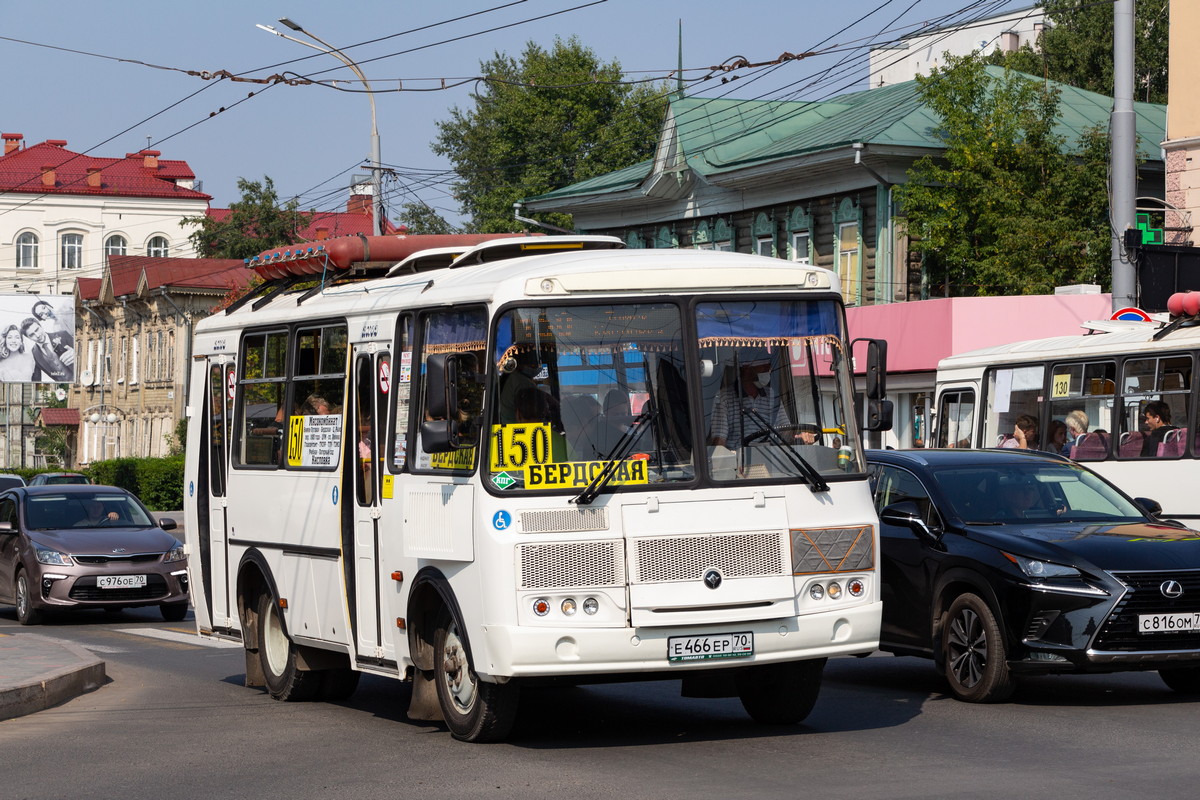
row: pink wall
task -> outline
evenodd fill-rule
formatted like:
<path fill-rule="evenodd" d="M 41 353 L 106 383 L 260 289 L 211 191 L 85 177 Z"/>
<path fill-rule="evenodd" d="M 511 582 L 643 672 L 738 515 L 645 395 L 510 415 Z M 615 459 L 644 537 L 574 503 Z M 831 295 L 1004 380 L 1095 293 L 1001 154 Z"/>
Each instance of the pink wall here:
<path fill-rule="evenodd" d="M 934 371 L 939 360 L 947 356 L 976 349 L 1024 340 L 1084 333 L 1080 327 L 1084 321 L 1109 319 L 1113 310 L 1111 294 L 1049 295 L 947 298 L 851 308 L 847 310 L 849 338 L 880 338 L 888 341 L 888 372 Z"/>

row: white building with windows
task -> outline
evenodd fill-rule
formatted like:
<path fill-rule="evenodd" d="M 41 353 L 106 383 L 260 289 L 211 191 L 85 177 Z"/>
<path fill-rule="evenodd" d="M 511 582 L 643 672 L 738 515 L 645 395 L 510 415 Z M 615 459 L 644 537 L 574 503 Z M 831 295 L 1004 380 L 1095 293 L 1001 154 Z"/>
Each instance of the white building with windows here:
<path fill-rule="evenodd" d="M 997 50 L 1007 53 L 1016 51 L 1027 45 L 1038 49 L 1038 39 L 1047 25 L 1044 9 L 1039 5 L 1031 5 L 990 16 L 958 21 L 953 25 L 940 26 L 934 25 L 918 30 L 887 45 L 872 47 L 870 51 L 870 86 L 875 87 L 888 86 L 912 80 L 919 75 L 928 75 L 932 69 L 944 65 L 944 54 L 948 52 L 960 56 L 973 52 L 987 54 Z"/>
<path fill-rule="evenodd" d="M 117 158 L 98 157 L 69 151 L 65 140 L 50 140 L 27 146 L 21 133 L 4 133 L 0 169 L 0 289 L 52 294 L 70 294 L 76 278 L 100 278 L 109 255 L 193 257 L 195 253 L 181 219 L 206 215 L 210 197 L 196 189 L 195 176 L 185 161 L 160 159 L 160 151 L 144 150 Z"/>

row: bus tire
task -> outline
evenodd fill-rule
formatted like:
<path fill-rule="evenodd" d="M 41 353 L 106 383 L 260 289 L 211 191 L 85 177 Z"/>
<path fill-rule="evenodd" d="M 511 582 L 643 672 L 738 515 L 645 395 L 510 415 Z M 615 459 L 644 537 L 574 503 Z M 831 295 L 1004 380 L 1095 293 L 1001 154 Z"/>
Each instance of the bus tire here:
<path fill-rule="evenodd" d="M 15 588 L 15 602 L 17 615 L 19 623 L 24 626 L 35 625 L 41 623 L 42 613 L 34 607 L 29 581 L 26 573 L 23 569 L 17 573 Z"/>
<path fill-rule="evenodd" d="M 973 593 L 964 593 L 955 599 L 948 612 L 943 635 L 945 674 L 955 697 L 966 702 L 983 703 L 1002 702 L 1011 696 L 1016 686 L 1007 663 L 1007 655 L 1002 632 L 993 613 L 984 600 Z"/>
<path fill-rule="evenodd" d="M 1190 695 L 1200 694 L 1200 667 L 1178 667 L 1176 668 L 1162 669 L 1158 671 L 1161 679 L 1169 688 L 1181 694 Z"/>
<path fill-rule="evenodd" d="M 761 724 L 778 725 L 796 724 L 806 719 L 814 707 L 819 694 L 826 658 L 777 663 L 750 667 L 740 670 L 737 679 L 738 696 L 745 710 L 753 720 Z"/>
<path fill-rule="evenodd" d="M 284 701 L 305 701 L 314 699 L 319 691 L 321 674 L 317 672 L 300 670 L 297 665 L 297 655 L 295 646 L 288 637 L 284 629 L 281 613 L 271 594 L 265 593 L 260 597 L 258 609 L 259 657 L 267 690 L 274 699 Z"/>
<path fill-rule="evenodd" d="M 519 699 L 520 687 L 514 680 L 504 684 L 489 683 L 479 680 L 470 662 L 459 624 L 448 611 L 443 610 L 434 638 L 434 675 L 438 699 L 444 721 L 454 738 L 470 742 L 493 742 L 503 740 L 510 732 L 514 722 Z"/>

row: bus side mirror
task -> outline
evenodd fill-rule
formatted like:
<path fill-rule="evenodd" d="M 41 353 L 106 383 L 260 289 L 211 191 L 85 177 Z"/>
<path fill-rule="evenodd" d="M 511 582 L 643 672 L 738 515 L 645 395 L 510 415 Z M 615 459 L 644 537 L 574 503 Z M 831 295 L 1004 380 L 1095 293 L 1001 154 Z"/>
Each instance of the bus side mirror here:
<path fill-rule="evenodd" d="M 425 393 L 427 419 L 421 423 L 422 448 L 428 453 L 448 452 L 476 446 L 478 410 L 470 400 L 478 393 L 470 391 L 467 385 L 479 383 L 475 371 L 476 360 L 473 354 L 432 354 L 426 361 Z"/>
<path fill-rule="evenodd" d="M 863 425 L 863 429 L 870 431 L 887 431 L 893 428 L 893 411 L 894 407 L 892 401 L 883 399 L 867 399 Z"/>
<path fill-rule="evenodd" d="M 887 340 L 875 339 L 868 339 L 868 357 L 865 377 L 866 389 L 865 393 L 869 400 L 883 400 L 886 395 L 887 349 Z"/>

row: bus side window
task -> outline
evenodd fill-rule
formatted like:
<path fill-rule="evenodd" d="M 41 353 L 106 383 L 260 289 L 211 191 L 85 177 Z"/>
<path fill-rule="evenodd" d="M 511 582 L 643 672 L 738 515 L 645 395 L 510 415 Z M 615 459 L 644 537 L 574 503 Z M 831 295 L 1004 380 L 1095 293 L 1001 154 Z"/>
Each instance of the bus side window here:
<path fill-rule="evenodd" d="M 393 438 L 389 448 L 388 463 L 391 473 L 403 472 L 407 462 L 407 444 L 411 421 L 410 417 L 412 380 L 412 317 L 406 314 L 399 319 L 396 327 L 395 360 L 393 364 L 391 392 L 394 398 L 391 411 Z"/>
<path fill-rule="evenodd" d="M 944 391 L 939 399 L 937 436 L 936 443 L 937 447 L 970 447 L 974 424 L 975 402 L 974 391 L 969 389 Z"/>

